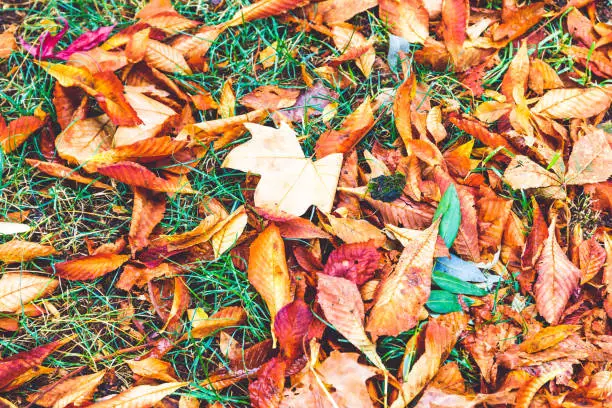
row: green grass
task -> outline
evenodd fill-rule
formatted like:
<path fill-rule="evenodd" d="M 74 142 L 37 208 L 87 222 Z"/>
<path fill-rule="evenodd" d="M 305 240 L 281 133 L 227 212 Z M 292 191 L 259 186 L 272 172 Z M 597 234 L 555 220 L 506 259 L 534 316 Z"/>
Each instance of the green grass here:
<path fill-rule="evenodd" d="M 0 356 L 4 357 L 56 338 L 77 334 L 76 340 L 46 361 L 47 366 L 69 371 L 85 365 L 92 370 L 114 369 L 120 384 L 132 384 L 131 373 L 123 361 L 143 354 L 143 349 L 102 360 L 98 358 L 124 349 L 145 344 L 147 339 L 131 327 L 125 313 L 126 305 L 133 305 L 135 319 L 142 323 L 144 333 L 157 333 L 163 324 L 142 297 L 147 291 L 127 294 L 113 287 L 119 273 L 112 273 L 93 282 L 64 282 L 52 297 L 35 302 L 53 304 L 58 313 L 35 318 L 20 316 L 21 328 L 17 333 L 0 333 Z M 34 231 L 21 237 L 53 245 L 62 252 L 48 261 L 86 253 L 85 237 L 99 244 L 112 241 L 129 230 L 132 195 L 126 186 L 117 186 L 117 192 L 107 192 L 37 174 L 25 164 L 25 158 L 41 158 L 38 138 L 34 137 L 2 160 L 2 176 L 0 187 L 0 217 L 19 211 L 27 211 Z M 262 84 L 302 88 L 301 65 L 311 74 L 325 61 L 324 54 L 334 53 L 331 41 L 314 32 L 301 32 L 277 19 L 271 18 L 250 23 L 223 33 L 209 50 L 209 71 L 187 77 L 175 76 L 177 82 L 194 81 L 218 98 L 224 81 L 231 79 L 238 99 Z M 269 315 L 263 303 L 249 283 L 244 272 L 235 267 L 228 254 L 213 262 L 200 260 L 181 265 L 192 299 L 191 307 L 200 307 L 210 314 L 225 306 L 240 305 L 248 311 L 248 323 L 236 331 L 236 338 L 245 345 L 269 338 Z M 85 30 L 113 24 L 121 28 L 132 25 L 134 13 L 146 2 L 77 0 L 38 2 L 25 9 L 27 15 L 18 33 L 31 43 L 56 17 L 65 16 L 70 23 L 69 33 L 59 46 L 64 47 Z M 216 197 L 231 211 L 246 200 L 239 184 L 245 179 L 241 173 L 219 169 L 226 151 L 211 151 L 189 176 L 191 185 L 201 193 L 195 196 L 179 195 L 169 198 L 161 228 L 167 235 L 188 230 L 199 224 L 198 205 L 205 196 Z M 34 63 L 32 58 L 22 53 L 14 53 L 8 60 L 0 63 L 0 79 L 0 114 L 8 120 L 32 113 L 39 106 L 54 118 L 52 99 L 52 79 Z M 208 402 L 231 402 L 236 405 L 248 405 L 244 382 L 218 393 L 197 386 L 215 369 L 228 363 L 212 337 L 203 340 L 188 340 L 180 343 L 164 357 L 173 364 L 181 377 L 193 385 L 184 392 Z M 375 97 L 384 88 L 398 86 L 401 78 L 384 70 L 376 70 L 366 80 L 353 63 L 342 65 L 346 74 L 355 79 L 356 87 L 338 90 L 338 115 L 330 124 L 335 127 L 367 96 Z M 435 72 L 417 65 L 418 80 L 428 85 L 428 95 L 435 100 L 454 99 L 465 113 L 477 106 L 453 72 Z M 547 25 L 548 35 L 538 48 L 538 56 L 547 60 L 560 74 L 571 69 L 571 61 L 560 52 L 561 47 L 572 43 L 557 20 Z M 226 20 L 247 1 L 228 0 L 217 12 L 205 2 L 186 0 L 176 4 L 177 11 L 188 17 L 211 25 Z M 377 140 L 389 148 L 398 135 L 391 114 L 382 116 L 360 147 L 369 148 Z M 382 338 L 378 350 L 384 361 L 394 368 L 402 358 L 405 345 L 413 332 L 406 332 L 395 338 Z M 386 29 L 373 13 L 366 13 L 354 19 L 378 38 L 377 55 L 384 63 L 388 46 Z M 484 87 L 496 90 L 516 50 L 510 45 L 499 53 L 500 63 L 485 76 Z M 296 129 L 299 134 L 308 135 L 303 144 L 307 154 L 312 154 L 317 135 L 328 127 L 318 118 L 311 118 Z M 477 368 L 464 351 L 454 350 L 449 359 L 458 362 L 466 378 L 474 385 L 478 384 Z M 277 41 L 279 50 L 274 66 L 269 69 L 254 68 L 258 51 Z M 13 400 L 23 402 L 26 395 L 59 377 L 59 373 L 34 381 L 11 394 Z M 2 271 L 28 270 L 41 271 L 49 262 L 39 260 L 20 266 L 1 266 Z M 531 213 L 530 202 L 516 192 L 507 191 L 508 196 L 514 198 L 520 214 L 527 216 Z M 468 136 L 449 126 L 449 140 L 468 140 Z M 196 120 L 212 119 L 212 114 L 198 114 Z M 492 2 L 491 7 L 500 8 L 500 2 Z M 480 170 L 491 168 L 487 163 Z"/>

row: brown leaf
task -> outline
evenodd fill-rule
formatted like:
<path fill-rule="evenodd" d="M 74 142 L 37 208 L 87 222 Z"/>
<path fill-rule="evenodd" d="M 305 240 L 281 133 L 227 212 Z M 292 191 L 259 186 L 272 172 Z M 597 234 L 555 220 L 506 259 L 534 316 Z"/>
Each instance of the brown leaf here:
<path fill-rule="evenodd" d="M 254 240 L 250 247 L 249 263 L 247 272 L 249 281 L 261 296 L 268 307 L 272 322 L 274 322 L 275 317 L 279 310 L 293 300 L 293 294 L 291 288 L 291 284 L 286 259 L 284 243 L 280 234 L 278 227 L 272 223 Z"/>
<path fill-rule="evenodd" d="M 98 255 L 87 256 L 54 264 L 54 268 L 57 276 L 69 280 L 93 280 L 117 269 L 129 259 L 129 255 L 100 254 Z"/>
<path fill-rule="evenodd" d="M 212 235 L 211 242 L 216 259 L 219 257 L 233 246 L 241 236 L 244 230 L 247 225 L 248 217 L 244 206 L 240 206 L 225 219 L 222 222 L 223 225 Z"/>
<path fill-rule="evenodd" d="M 460 53 L 463 48 L 464 43 L 467 38 L 467 26 L 470 14 L 469 3 L 465 0 L 444 0 L 442 3 L 442 32 L 445 44 L 452 58 L 455 65 L 458 65 L 462 57 Z"/>
<path fill-rule="evenodd" d="M 115 127 L 107 115 L 101 115 L 101 116 L 78 120 L 67 127 L 58 135 L 55 141 L 55 146 L 60 157 L 66 160 L 70 163 L 79 165 L 83 164 L 100 152 L 110 149 L 112 145 L 112 139 L 115 132 Z"/>
<path fill-rule="evenodd" d="M 558 323 L 573 291 L 578 287 L 581 271 L 574 265 L 570 261 L 556 240 L 555 231 L 555 222 L 553 221 L 548 231 L 548 237 L 545 242 L 541 254 L 535 267 L 538 275 L 534 287 L 534 295 L 538 311 L 546 321 L 552 324 Z"/>
<path fill-rule="evenodd" d="M 142 385 L 133 387 L 111 398 L 96 402 L 88 406 L 94 408 L 116 408 L 120 407 L 133 408 L 146 408 L 154 405 L 165 397 L 171 394 L 181 387 L 188 385 L 186 382 L 170 382 L 157 385 Z"/>
<path fill-rule="evenodd" d="M 16 40 L 14 34 L 17 29 L 17 25 L 11 25 L 5 30 L 0 34 L 0 59 L 8 58 L 12 52 L 18 49 Z"/>
<path fill-rule="evenodd" d="M 345 118 L 338 130 L 330 130 L 319 137 L 316 144 L 315 151 L 317 158 L 323 158 L 334 153 L 346 153 L 352 150 L 357 144 L 369 131 L 373 126 L 375 122 L 370 99 L 366 98 L 359 106 L 359 107 Z"/>
<path fill-rule="evenodd" d="M 516 400 L 515 408 L 528 408 L 530 405 L 533 398 L 539 389 L 546 383 L 552 380 L 562 373 L 563 371 L 558 370 L 554 370 L 549 372 L 538 377 L 535 377 L 528 381 L 525 385 L 521 387 L 517 393 Z"/>
<path fill-rule="evenodd" d="M 91 400 L 98 386 L 103 379 L 106 371 L 101 371 L 93 374 L 80 376 L 67 379 L 60 379 L 57 383 L 49 385 L 51 388 L 47 391 L 43 390 L 40 392 L 29 396 L 28 401 L 33 402 L 37 405 L 48 408 L 63 408 L 70 405 L 79 406 Z"/>
<path fill-rule="evenodd" d="M 318 273 L 317 300 L 323 311 L 327 320 L 333 325 L 335 329 L 361 351 L 378 367 L 384 370 L 384 365 L 381 360 L 376 351 L 376 347 L 368 337 L 364 329 L 364 319 L 365 313 L 362 299 L 356 284 L 344 278 L 331 276 L 324 274 Z"/>
<path fill-rule="evenodd" d="M 575 143 L 568 161 L 568 169 L 565 178 L 566 183 L 572 185 L 580 185 L 590 183 L 604 182 L 612 176 L 612 151 L 606 133 L 603 129 L 587 128 L 585 134 L 579 139 Z"/>
<path fill-rule="evenodd" d="M 347 23 L 337 23 L 332 25 L 331 32 L 335 47 L 344 55 L 340 57 L 343 61 L 345 56 L 348 59 L 354 59 L 357 66 L 366 78 L 370 76 L 376 55 L 372 43 L 368 40 L 353 26 Z"/>
<path fill-rule="evenodd" d="M 372 241 L 376 247 L 380 247 L 385 243 L 386 239 L 385 235 L 377 228 L 366 220 L 360 220 L 348 218 L 341 218 L 328 215 L 328 219 L 330 223 L 330 227 L 328 231 L 342 240 L 347 243 L 356 243 Z"/>
<path fill-rule="evenodd" d="M 302 299 L 297 299 L 280 309 L 275 318 L 274 325 L 274 332 L 278 341 L 283 357 L 290 361 L 296 360 L 304 354 L 305 346 L 308 339 L 306 337 L 310 329 L 310 326 L 313 321 L 314 317 L 307 304 Z"/>
<path fill-rule="evenodd" d="M 162 193 L 155 194 L 141 188 L 134 188 L 134 201 L 128 238 L 130 245 L 132 256 L 149 245 L 149 237 L 155 227 L 163 218 L 166 207 L 166 202 L 165 197 Z"/>
<path fill-rule="evenodd" d="M 506 182 L 514 189 L 524 189 L 550 187 L 559 187 L 562 183 L 559 176 L 547 170 L 531 160 L 527 156 L 517 155 L 512 160 L 505 170 L 503 177 Z"/>
<path fill-rule="evenodd" d="M 529 353 L 535 353 L 546 349 L 556 345 L 581 328 L 575 325 L 558 325 L 556 326 L 551 326 L 544 328 L 533 335 L 527 336 L 519 346 L 519 350 Z"/>
<path fill-rule="evenodd" d="M 20 263 L 29 261 L 39 257 L 44 257 L 58 253 L 51 245 L 43 245 L 38 243 L 18 240 L 12 240 L 0 245 L 0 261 L 7 263 L 19 262 Z"/>
<path fill-rule="evenodd" d="M 23 306 L 41 297 L 52 293 L 58 285 L 58 281 L 49 277 L 42 276 L 24 272 L 5 272 L 0 279 L 0 312 L 7 313 L 15 313 L 21 310 Z"/>
<path fill-rule="evenodd" d="M 523 41 L 515 56 L 509 65 L 508 71 L 507 71 L 502 80 L 501 89 L 502 94 L 506 97 L 506 101 L 513 101 L 520 104 L 523 101 L 527 87 L 529 75 L 530 65 L 527 49 L 527 42 Z"/>
<path fill-rule="evenodd" d="M 409 143 L 407 142 L 412 139 L 411 106 L 416 93 L 416 75 L 409 75 L 396 90 L 393 106 L 393 113 L 395 120 L 395 125 L 405 146 Z"/>
<path fill-rule="evenodd" d="M 582 242 L 579 246 L 578 250 L 579 254 L 580 268 L 582 272 L 580 284 L 583 284 L 593 279 L 605 264 L 606 258 L 606 251 L 597 241 L 594 236 L 588 240 Z"/>
<path fill-rule="evenodd" d="M 531 61 L 528 82 L 530 90 L 531 89 L 539 95 L 543 94 L 544 90 L 562 88 L 564 87 L 564 83 L 560 78 L 557 73 L 552 67 L 542 60 L 536 58 Z"/>
<path fill-rule="evenodd" d="M 546 92 L 538 102 L 532 109 L 532 111 L 552 119 L 589 118 L 598 114 L 608 109 L 612 100 L 610 96 L 604 89 L 594 87 L 590 88 L 576 88 L 554 89 Z"/>
<path fill-rule="evenodd" d="M 380 18 L 389 24 L 389 31 L 393 34 L 399 36 L 412 43 L 418 43 L 423 44 L 425 40 L 429 35 L 429 15 L 421 0 L 381 0 L 379 3 L 379 10 Z"/>
<path fill-rule="evenodd" d="M 422 242 L 413 241 L 405 247 L 399 260 L 394 269 L 384 277 L 377 288 L 373 307 L 365 328 L 374 336 L 385 335 L 395 336 L 401 332 L 411 329 L 417 324 L 420 311 L 429 297 L 431 286 L 431 274 L 433 266 L 433 256 L 438 234 L 439 219 L 427 229 L 427 234 Z"/>

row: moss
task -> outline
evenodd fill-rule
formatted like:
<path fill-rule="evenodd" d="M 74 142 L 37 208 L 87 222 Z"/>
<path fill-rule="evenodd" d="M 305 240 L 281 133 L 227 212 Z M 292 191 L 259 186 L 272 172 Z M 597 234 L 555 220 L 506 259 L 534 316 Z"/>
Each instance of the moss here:
<path fill-rule="evenodd" d="M 403 174 L 398 172 L 393 175 L 387 176 L 383 175 L 373 178 L 368 185 L 368 190 L 374 199 L 386 202 L 390 202 L 398 199 L 401 195 L 406 183 L 406 176 Z"/>

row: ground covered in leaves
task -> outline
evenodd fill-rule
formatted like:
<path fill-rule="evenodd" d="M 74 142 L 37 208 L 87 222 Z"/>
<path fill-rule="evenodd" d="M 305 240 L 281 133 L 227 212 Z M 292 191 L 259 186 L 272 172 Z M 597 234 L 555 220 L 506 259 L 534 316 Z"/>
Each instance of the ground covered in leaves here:
<path fill-rule="evenodd" d="M 0 11 L 0 407 L 393 407 L 606 407 L 612 405 L 612 300 L 611 177 L 612 28 L 608 1 L 577 0 L 517 3 L 456 0 L 225 0 L 128 2 L 81 0 L 70 2 L 4 2 Z"/>

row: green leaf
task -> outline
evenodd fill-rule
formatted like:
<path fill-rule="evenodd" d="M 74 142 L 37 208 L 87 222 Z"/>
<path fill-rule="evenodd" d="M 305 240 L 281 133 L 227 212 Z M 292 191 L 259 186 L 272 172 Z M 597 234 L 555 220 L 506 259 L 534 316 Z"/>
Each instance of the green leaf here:
<path fill-rule="evenodd" d="M 441 217 L 441 220 L 439 228 L 439 233 L 448 248 L 450 249 L 457 235 L 461 221 L 461 215 L 459 198 L 454 184 L 450 184 L 442 197 L 434 215 L 434 221 Z"/>
<path fill-rule="evenodd" d="M 457 295 L 443 290 L 432 290 L 429 298 L 425 305 L 434 313 L 442 314 L 462 311 Z"/>
<path fill-rule="evenodd" d="M 452 293 L 476 296 L 485 296 L 488 292 L 475 285 L 443 272 L 436 270 L 434 270 L 432 274 L 432 278 L 435 284 L 442 289 Z"/>

